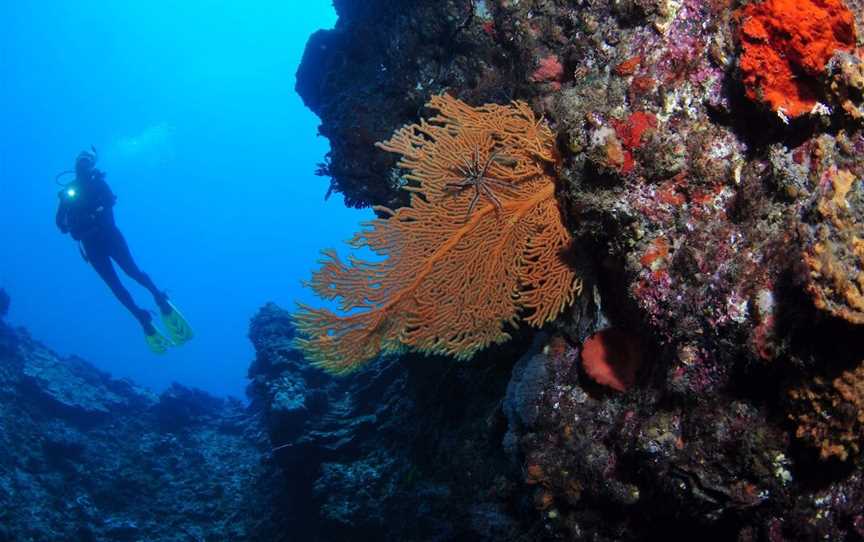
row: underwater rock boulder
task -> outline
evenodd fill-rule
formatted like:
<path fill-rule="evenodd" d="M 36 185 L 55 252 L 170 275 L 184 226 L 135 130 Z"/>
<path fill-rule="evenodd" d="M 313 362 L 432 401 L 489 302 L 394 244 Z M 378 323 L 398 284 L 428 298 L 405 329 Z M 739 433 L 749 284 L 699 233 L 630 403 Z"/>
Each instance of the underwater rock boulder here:
<path fill-rule="evenodd" d="M 73 358 L 62 360 L 46 348 L 37 345 L 29 352 L 25 359 L 22 373 L 32 385 L 34 389 L 61 409 L 77 414 L 92 415 L 106 415 L 115 410 L 129 406 L 131 400 L 106 387 L 104 383 L 106 376 L 79 359 Z M 141 397 L 136 399 L 140 402 L 149 402 L 151 398 Z"/>

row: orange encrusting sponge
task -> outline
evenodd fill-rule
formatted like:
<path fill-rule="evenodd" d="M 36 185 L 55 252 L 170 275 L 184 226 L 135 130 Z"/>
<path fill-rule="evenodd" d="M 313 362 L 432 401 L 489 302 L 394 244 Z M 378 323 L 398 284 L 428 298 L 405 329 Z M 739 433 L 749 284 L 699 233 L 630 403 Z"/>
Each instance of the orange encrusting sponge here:
<path fill-rule="evenodd" d="M 781 110 L 788 117 L 793 118 L 810 112 L 817 103 L 819 94 L 818 82 L 835 51 L 851 51 L 855 45 L 855 23 L 853 13 L 839 0 L 767 0 L 760 3 L 749 4 L 739 11 L 742 23 L 740 34 L 743 49 L 739 64 L 747 96 L 756 101 L 766 102 L 775 111 Z"/>

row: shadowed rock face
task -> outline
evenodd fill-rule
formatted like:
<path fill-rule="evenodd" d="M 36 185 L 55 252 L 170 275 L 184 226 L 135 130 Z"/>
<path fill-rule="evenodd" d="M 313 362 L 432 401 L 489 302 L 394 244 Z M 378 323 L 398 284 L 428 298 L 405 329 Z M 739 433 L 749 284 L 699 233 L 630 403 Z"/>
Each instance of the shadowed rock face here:
<path fill-rule="evenodd" d="M 318 31 L 310 38 L 297 74 L 296 90 L 309 108 L 321 118 L 320 133 L 330 140 L 331 150 L 320 172 L 331 180 L 330 190 L 343 194 L 348 206 L 384 205 L 394 208 L 408 203 L 407 194 L 398 190 L 399 180 L 391 171 L 396 158 L 374 149 L 374 143 L 388 138 L 395 127 L 414 120 L 431 92 L 439 92 L 449 87 L 478 86 L 477 80 L 490 73 L 489 63 L 506 72 L 511 62 L 487 41 L 474 39 L 480 27 L 465 24 L 469 20 L 476 20 L 472 3 L 459 0 L 366 0 L 333 2 L 340 17 L 334 29 Z M 511 92 L 505 80 L 496 77 L 497 84 L 488 81 L 481 94 L 507 100 Z"/>
<path fill-rule="evenodd" d="M 308 365 L 289 344 L 293 335 L 289 314 L 272 304 L 264 307 L 252 321 L 250 335 L 258 356 L 250 369 L 250 397 L 264 410 L 277 461 L 286 476 L 289 523 L 298 537 L 326 540 L 509 540 L 528 528 L 520 525 L 522 504 L 511 490 L 513 477 L 518 478 L 501 445 L 507 422 L 499 406 L 511 371 L 506 361 L 513 351 L 500 350 L 472 365 L 455 365 L 448 359 L 413 356 L 380 360 L 347 378 L 334 378 Z"/>
<path fill-rule="evenodd" d="M 180 541 L 197 540 L 280 540 L 280 533 L 269 517 L 278 506 L 274 502 L 274 482 L 278 480 L 267 462 L 269 454 L 257 415 L 238 401 L 213 398 L 199 391 L 175 385 L 158 396 L 127 381 L 116 380 L 78 358 L 62 358 L 20 330 L 14 330 L 0 322 L 0 541 L 82 541 L 125 540 Z"/>

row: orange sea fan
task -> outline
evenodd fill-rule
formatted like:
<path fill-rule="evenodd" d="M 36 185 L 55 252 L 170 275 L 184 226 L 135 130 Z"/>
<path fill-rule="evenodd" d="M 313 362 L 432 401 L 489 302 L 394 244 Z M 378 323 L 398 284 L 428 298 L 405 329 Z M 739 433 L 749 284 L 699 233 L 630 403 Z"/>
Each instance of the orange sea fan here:
<path fill-rule="evenodd" d="M 406 170 L 406 189 L 412 192 L 410 206 L 394 210 L 377 206 L 376 210 L 389 216 L 368 222 L 350 242 L 355 248 L 368 247 L 385 259 L 373 262 L 351 258 L 346 264 L 332 251 L 324 251 L 323 267 L 313 275 L 310 285 L 320 297 L 337 300 L 343 314 L 302 305 L 294 317 L 300 335 L 296 342 L 311 362 L 335 373 L 349 372 L 380 353 L 398 352 L 405 348 L 466 359 L 489 345 L 510 339 L 504 323 L 515 325 L 520 318 L 537 327 L 555 318 L 581 289 L 581 283 L 562 257 L 571 242 L 554 195 L 554 135 L 523 101 L 506 106 L 491 104 L 475 108 L 447 95 L 434 96 L 427 105 L 439 114 L 395 131 L 391 139 L 376 146 L 402 155 L 398 166 Z"/>

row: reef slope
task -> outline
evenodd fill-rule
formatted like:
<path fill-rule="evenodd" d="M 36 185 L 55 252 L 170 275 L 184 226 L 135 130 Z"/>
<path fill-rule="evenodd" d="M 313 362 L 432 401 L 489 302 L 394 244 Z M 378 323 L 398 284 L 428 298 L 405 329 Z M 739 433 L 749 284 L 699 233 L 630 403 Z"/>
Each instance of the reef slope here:
<path fill-rule="evenodd" d="M 131 541 L 187 542 L 191 540 L 283 540 L 288 535 L 271 519 L 278 509 L 279 474 L 267 461 L 270 452 L 258 416 L 237 400 L 223 400 L 176 384 L 158 396 L 127 381 L 114 379 L 77 357 L 63 358 L 28 335 L 25 330 L 10 328 L 0 317 L 0 542 Z"/>

